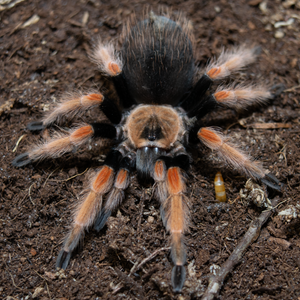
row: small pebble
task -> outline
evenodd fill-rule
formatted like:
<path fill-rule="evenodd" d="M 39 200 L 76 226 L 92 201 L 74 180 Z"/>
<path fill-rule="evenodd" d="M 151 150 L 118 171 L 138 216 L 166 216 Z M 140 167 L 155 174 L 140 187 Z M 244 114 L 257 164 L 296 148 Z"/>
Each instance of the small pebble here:
<path fill-rule="evenodd" d="M 267 1 L 264 1 L 259 4 L 259 9 L 265 14 L 266 14 L 268 10 L 267 7 Z"/>
<path fill-rule="evenodd" d="M 153 216 L 149 216 L 147 220 L 148 223 L 154 223 L 154 217 Z"/>
<path fill-rule="evenodd" d="M 275 32 L 274 37 L 277 39 L 283 38 L 284 36 L 284 32 L 283 31 L 279 31 L 279 30 Z"/>
<path fill-rule="evenodd" d="M 219 6 L 215 6 L 214 8 L 217 13 L 220 13 L 221 12 L 221 8 Z"/>

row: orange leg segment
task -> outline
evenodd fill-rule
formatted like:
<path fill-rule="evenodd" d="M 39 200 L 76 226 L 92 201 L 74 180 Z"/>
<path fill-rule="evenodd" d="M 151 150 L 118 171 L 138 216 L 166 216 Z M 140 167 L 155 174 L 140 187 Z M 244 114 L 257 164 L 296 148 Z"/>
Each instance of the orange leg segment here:
<path fill-rule="evenodd" d="M 223 136 L 212 128 L 201 128 L 198 132 L 198 138 L 209 148 L 216 151 L 217 153 L 223 160 L 234 168 L 241 171 L 248 176 L 259 179 L 263 178 L 267 173 L 267 172 L 259 163 L 252 160 L 251 157 L 244 153 L 231 143 L 227 142 L 228 138 Z"/>
<path fill-rule="evenodd" d="M 183 237 L 183 235 L 187 227 L 189 217 L 188 214 L 188 209 L 184 193 L 186 188 L 182 171 L 179 167 L 170 167 L 167 172 L 166 183 L 169 196 L 163 207 L 165 214 L 165 225 L 168 231 L 170 231 L 171 237 L 171 253 L 173 262 L 175 266 L 172 271 L 172 283 L 174 291 L 180 291 L 184 283 L 186 272 L 184 266 L 186 259 L 186 252 Z"/>
<path fill-rule="evenodd" d="M 91 57 L 93 61 L 97 64 L 103 72 L 109 76 L 114 76 L 112 77 L 119 75 L 122 71 L 122 63 L 121 59 L 117 55 L 113 45 L 111 44 L 105 45 L 100 42 L 94 50 L 94 51 Z"/>
<path fill-rule="evenodd" d="M 56 266 L 65 269 L 69 262 L 71 255 L 72 251 L 76 248 L 81 239 L 83 238 L 85 229 L 89 228 L 94 221 L 98 213 L 101 209 L 102 205 L 102 201 L 103 195 L 107 193 L 112 186 L 114 177 L 114 173 L 113 169 L 107 166 L 103 166 L 93 179 L 89 190 L 83 200 L 78 206 L 75 212 L 74 217 L 73 226 L 64 243 L 63 249 L 61 251 L 58 257 Z"/>
<path fill-rule="evenodd" d="M 60 156 L 67 152 L 71 151 L 75 148 L 87 142 L 93 135 L 94 131 L 91 125 L 86 125 L 73 130 L 68 134 L 60 135 L 56 138 L 51 139 L 50 141 L 38 146 L 29 152 L 28 153 L 28 158 L 32 161 L 43 159 L 49 157 L 55 158 Z"/>
<path fill-rule="evenodd" d="M 60 123 L 62 118 L 72 118 L 76 115 L 89 109 L 93 107 L 101 105 L 105 97 L 101 94 L 95 93 L 91 93 L 86 95 L 66 95 L 54 110 L 49 114 L 43 118 L 42 122 L 44 127 L 46 127 L 55 122 Z"/>
<path fill-rule="evenodd" d="M 271 93 L 267 88 L 260 86 L 261 87 L 255 86 L 243 86 L 239 85 L 234 87 L 228 87 L 224 89 L 222 88 L 218 89 L 216 93 L 213 95 L 216 101 L 228 107 L 242 109 L 254 104 L 261 104 L 265 103 L 268 99 L 272 97 Z"/>
<path fill-rule="evenodd" d="M 222 52 L 218 60 L 209 64 L 206 70 L 206 75 L 213 80 L 221 79 L 228 76 L 233 72 L 238 71 L 247 65 L 255 61 L 257 54 L 256 48 L 248 49 L 244 47 L 234 49 L 231 51 Z"/>
<path fill-rule="evenodd" d="M 112 189 L 108 196 L 103 208 L 103 209 L 97 217 L 94 226 L 95 230 L 100 231 L 104 226 L 108 218 L 111 214 L 120 204 L 123 200 L 125 196 L 124 190 L 127 188 L 130 182 L 130 173 L 128 170 L 124 169 L 120 169 L 118 172 Z"/>

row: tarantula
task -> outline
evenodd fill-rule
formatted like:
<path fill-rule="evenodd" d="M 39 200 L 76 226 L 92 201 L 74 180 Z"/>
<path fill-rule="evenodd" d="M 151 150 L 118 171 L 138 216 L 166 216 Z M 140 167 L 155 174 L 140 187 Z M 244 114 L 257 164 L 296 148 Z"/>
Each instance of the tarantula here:
<path fill-rule="evenodd" d="M 97 44 L 91 57 L 105 74 L 112 80 L 123 110 L 104 94 L 94 92 L 79 96 L 67 97 L 51 112 L 44 117 L 42 121 L 30 123 L 27 127 L 31 131 L 40 130 L 58 124 L 90 109 L 99 107 L 107 118 L 106 122 L 86 124 L 72 130 L 67 134 L 61 134 L 15 158 L 13 162 L 14 166 L 20 167 L 45 158 L 56 158 L 88 142 L 89 139 L 98 137 L 111 139 L 115 146 L 107 155 L 104 163 L 90 181 L 88 191 L 76 208 L 71 229 L 58 256 L 56 266 L 65 269 L 69 262 L 72 253 L 88 228 L 92 225 L 98 231 L 103 228 L 109 216 L 124 199 L 124 190 L 129 186 L 131 173 L 137 170 L 137 176 L 142 184 L 155 183 L 155 193 L 161 205 L 161 214 L 164 225 L 171 236 L 171 255 L 174 266 L 172 272 L 171 279 L 173 290 L 177 292 L 181 290 L 185 281 L 186 250 L 184 243 L 184 234 L 188 228 L 189 221 L 188 200 L 186 196 L 186 176 L 192 159 L 186 149 L 191 144 L 201 143 L 214 151 L 228 164 L 247 176 L 259 180 L 274 189 L 280 189 L 280 182 L 257 162 L 240 150 L 215 129 L 208 127 L 201 127 L 201 118 L 218 107 L 243 108 L 253 104 L 266 102 L 272 95 L 267 88 L 255 86 L 237 84 L 225 87 L 220 87 L 212 94 L 207 94 L 211 85 L 216 81 L 224 78 L 256 60 L 257 48 L 240 47 L 230 51 L 223 51 L 218 60 L 209 63 L 200 79 L 195 80 L 196 68 L 193 53 L 193 37 L 190 23 L 181 16 L 171 20 L 169 15 L 159 16 L 150 11 L 145 19 L 125 28 L 123 45 L 119 55 L 112 44 Z"/>

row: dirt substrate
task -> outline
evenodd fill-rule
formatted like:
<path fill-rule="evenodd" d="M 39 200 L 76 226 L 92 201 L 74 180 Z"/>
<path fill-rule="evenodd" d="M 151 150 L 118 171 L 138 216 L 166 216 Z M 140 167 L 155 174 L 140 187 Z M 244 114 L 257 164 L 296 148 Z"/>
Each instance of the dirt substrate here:
<path fill-rule="evenodd" d="M 187 195 L 191 203 L 191 218 L 190 231 L 186 234 L 187 254 L 187 280 L 181 294 L 173 294 L 170 283 L 172 265 L 168 249 L 163 249 L 152 259 L 128 276 L 133 266 L 161 248 L 168 246 L 168 237 L 161 221 L 158 202 L 152 196 L 152 189 L 143 189 L 134 179 L 127 192 L 126 200 L 99 234 L 92 230 L 86 234 L 83 247 L 74 254 L 66 271 L 56 273 L 55 263 L 62 241 L 72 221 L 72 207 L 77 201 L 91 171 L 103 162 L 103 143 L 97 140 L 60 159 L 47 161 L 17 169 L 10 164 L 13 158 L 40 140 L 40 136 L 25 129 L 27 124 L 40 118 L 64 92 L 91 89 L 105 90 L 113 96 L 111 87 L 88 58 L 88 51 L 99 36 L 105 41 L 113 40 L 117 45 L 122 26 L 134 11 L 140 17 L 147 1 L 110 1 L 86 0 L 68 1 L 26 0 L 9 8 L 13 1 L 0 7 L 0 65 L 0 105 L 1 200 L 0 217 L 1 230 L 0 241 L 1 253 L 0 299 L 200 299 L 208 283 L 212 265 L 222 265 L 262 209 L 242 200 L 238 193 L 248 179 L 227 168 L 207 150 L 200 152 L 189 174 Z M 300 252 L 299 219 L 286 220 L 278 216 L 279 211 L 299 203 L 300 149 L 299 101 L 300 61 L 300 1 L 225 0 L 203 1 L 183 1 L 150 1 L 154 10 L 160 4 L 184 12 L 193 24 L 196 41 L 196 56 L 198 67 L 203 68 L 210 57 L 219 55 L 223 46 L 228 47 L 244 43 L 262 46 L 262 51 L 259 62 L 237 76 L 241 79 L 266 85 L 285 84 L 285 91 L 267 106 L 238 113 L 229 110 L 216 112 L 206 121 L 208 125 L 219 126 L 248 153 L 259 160 L 286 185 L 281 193 L 269 191 L 270 199 L 278 195 L 281 203 L 262 230 L 260 237 L 249 247 L 240 263 L 227 278 L 220 293 L 219 299 L 300 299 Z M 219 169 L 223 172 L 229 203 L 221 205 L 214 202 L 213 177 Z M 88 119 L 95 120 L 95 112 L 87 113 Z M 273 129 L 275 122 L 279 128 Z M 44 138 L 52 133 L 46 132 Z"/>

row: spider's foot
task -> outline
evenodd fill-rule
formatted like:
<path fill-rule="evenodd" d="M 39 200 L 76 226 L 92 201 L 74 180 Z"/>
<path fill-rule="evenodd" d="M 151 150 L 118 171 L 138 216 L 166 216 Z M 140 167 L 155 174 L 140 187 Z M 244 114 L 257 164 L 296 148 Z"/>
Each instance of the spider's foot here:
<path fill-rule="evenodd" d="M 111 214 L 111 211 L 106 211 L 108 212 L 103 213 L 105 212 L 100 212 L 100 213 L 97 218 L 94 225 L 94 229 L 99 232 L 104 226 L 105 225 L 108 218 Z"/>
<path fill-rule="evenodd" d="M 261 179 L 261 182 L 270 187 L 273 189 L 280 191 L 283 186 L 283 182 L 282 184 L 273 174 L 269 173 L 267 173 L 264 178 Z"/>
<path fill-rule="evenodd" d="M 172 271 L 171 280 L 174 292 L 179 292 L 181 291 L 185 281 L 186 276 L 186 272 L 185 267 L 180 265 L 175 265 L 177 266 L 174 266 Z"/>
<path fill-rule="evenodd" d="M 21 154 L 16 157 L 12 162 L 12 165 L 17 167 L 21 167 L 26 165 L 32 162 L 32 160 L 29 156 L 29 155 L 26 151 L 26 153 Z"/>
<path fill-rule="evenodd" d="M 59 268 L 66 269 L 69 263 L 71 256 L 71 252 L 68 252 L 64 250 L 61 250 L 57 258 L 56 264 L 56 268 Z"/>
<path fill-rule="evenodd" d="M 32 122 L 27 125 L 27 129 L 31 131 L 40 131 L 44 129 L 45 127 L 42 121 L 35 121 L 37 122 Z"/>

